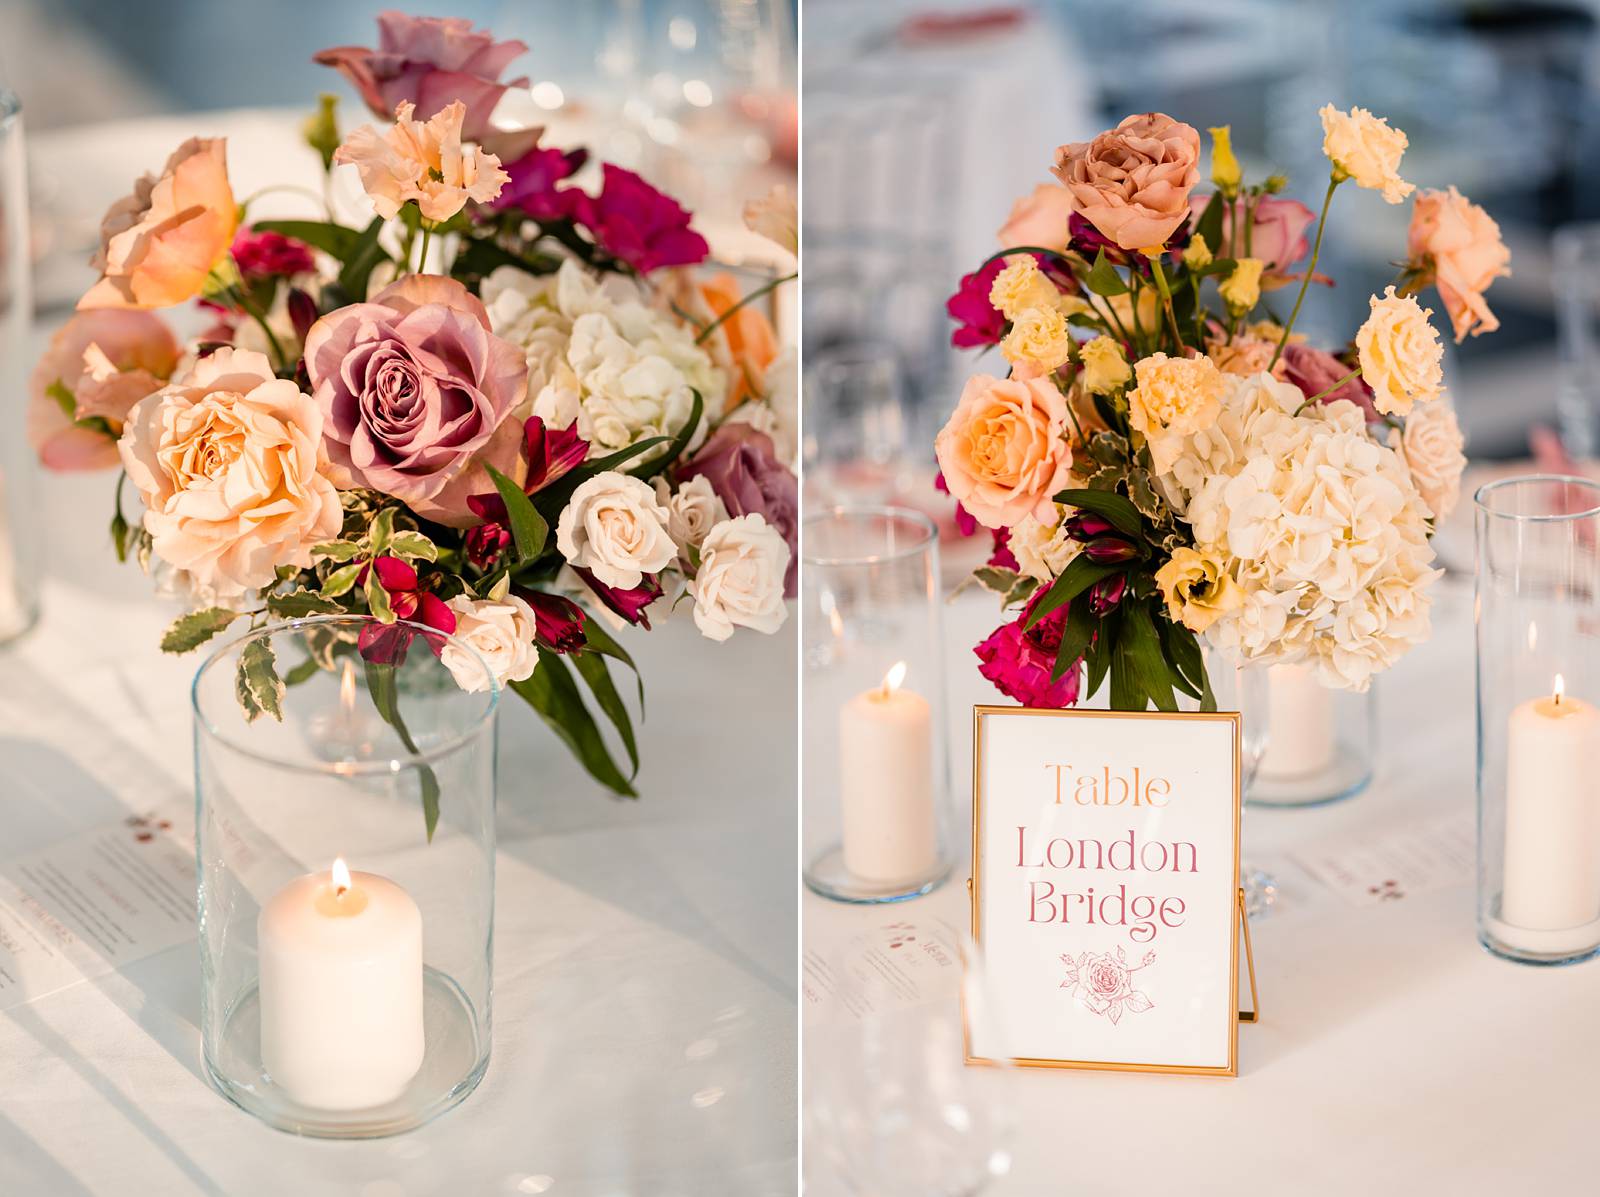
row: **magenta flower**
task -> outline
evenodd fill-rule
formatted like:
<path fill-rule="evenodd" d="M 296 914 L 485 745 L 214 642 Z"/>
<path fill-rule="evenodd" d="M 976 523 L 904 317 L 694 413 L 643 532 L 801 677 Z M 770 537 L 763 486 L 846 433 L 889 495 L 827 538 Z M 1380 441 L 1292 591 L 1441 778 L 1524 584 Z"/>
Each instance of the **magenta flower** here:
<path fill-rule="evenodd" d="M 988 565 L 1017 571 L 1021 569 L 1013 552 L 1009 547 L 1011 532 L 1009 528 L 992 529 L 993 551 L 988 561 Z"/>
<path fill-rule="evenodd" d="M 502 522 L 484 517 L 489 521 L 465 531 L 463 539 L 463 549 L 470 563 L 480 570 L 487 572 L 495 568 L 503 555 L 513 545 L 513 536 L 509 528 Z M 470 505 L 481 496 L 473 496 L 468 501 Z M 500 510 L 503 515 L 504 509 L 502 503 Z"/>
<path fill-rule="evenodd" d="M 588 570 L 574 567 L 574 571 L 603 604 L 628 623 L 650 628 L 646 608 L 663 594 L 663 588 L 655 575 L 645 574 L 637 587 L 626 590 L 611 587 L 601 582 Z"/>
<path fill-rule="evenodd" d="M 316 266 L 311 249 L 301 241 L 276 232 L 256 230 L 252 227 L 241 227 L 235 235 L 230 251 L 246 283 L 272 277 L 286 277 L 313 272 Z"/>
<path fill-rule="evenodd" d="M 603 166 L 603 185 L 600 195 L 592 197 L 576 192 L 574 219 L 589 229 L 600 249 L 644 275 L 662 267 L 698 264 L 709 255 L 709 243 L 689 227 L 691 216 L 683 207 L 633 173 L 608 163 Z"/>
<path fill-rule="evenodd" d="M 572 600 L 562 596 L 520 589 L 515 592 L 527 602 L 534 612 L 537 642 L 559 653 L 580 652 L 587 644 L 584 628 L 586 617 L 582 609 Z"/>
<path fill-rule="evenodd" d="M 422 624 L 446 635 L 456 630 L 456 614 L 436 595 L 421 589 L 419 577 L 413 567 L 401 559 L 387 555 L 376 558 L 367 568 L 376 571 L 377 580 L 387 594 L 391 608 L 398 620 Z M 364 659 L 377 664 L 399 664 L 403 659 L 412 639 L 418 634 L 414 629 L 374 621 L 364 626 L 358 638 L 358 647 Z M 431 636 L 426 638 L 436 656 L 442 651 L 442 642 Z M 365 582 L 367 570 L 363 569 L 361 580 Z"/>
<path fill-rule="evenodd" d="M 575 424 L 566 429 L 549 430 L 541 417 L 531 416 L 524 425 L 524 453 L 527 463 L 527 474 L 522 489 L 530 496 L 567 474 L 587 457 L 589 445 L 579 434 Z M 504 500 L 497 491 L 471 495 L 466 498 L 467 506 L 483 523 L 467 532 L 464 547 L 470 561 L 481 569 L 490 570 L 513 541 Z"/>
<path fill-rule="evenodd" d="M 960 502 L 956 500 L 952 519 L 961 535 L 968 537 L 973 536 L 979 526 L 977 521 L 965 508 Z M 950 492 L 942 471 L 936 474 L 934 482 L 935 489 L 949 496 Z"/>
<path fill-rule="evenodd" d="M 1067 606 L 1060 607 L 1027 632 L 1021 630 L 1040 595 L 1036 597 L 1016 620 L 999 628 L 973 649 L 981 662 L 979 671 L 1004 694 L 1025 706 L 1054 709 L 1074 705 L 1079 699 L 1080 669 L 1075 664 L 1056 682 L 1049 680 L 1067 617 Z"/>
<path fill-rule="evenodd" d="M 996 258 L 976 272 L 963 276 L 956 292 L 946 303 L 948 315 L 960 326 L 952 333 L 951 345 L 958 348 L 969 348 L 999 344 L 1004 335 L 1006 321 L 1003 315 L 990 302 L 989 295 L 995 279 L 1006 264 L 1004 259 Z"/>
<path fill-rule="evenodd" d="M 571 218 L 585 194 L 574 188 L 558 189 L 557 184 L 568 178 L 581 168 L 588 158 L 588 151 L 581 148 L 570 151 L 536 146 L 526 154 L 503 167 L 510 179 L 490 206 L 497 209 L 517 208 L 536 221 L 544 222 Z"/>
<path fill-rule="evenodd" d="M 366 302 L 349 305 L 320 318 L 307 335 L 304 355 L 311 389 L 324 415 L 324 437 L 336 486 L 363 487 L 399 498 L 429 519 L 454 514 L 425 507 L 485 447 L 507 414 L 524 396 L 527 367 L 522 349 L 492 334 L 482 304 L 459 283 L 439 276 L 409 275 Z"/>
<path fill-rule="evenodd" d="M 714 433 L 682 472 L 681 482 L 704 474 L 732 517 L 759 514 L 787 541 L 791 554 L 785 581 L 785 598 L 796 594 L 798 518 L 798 483 L 793 473 L 779 460 L 771 437 L 743 422 L 728 422 Z"/>
<path fill-rule="evenodd" d="M 526 76 L 502 84 L 498 78 L 508 65 L 529 48 L 521 41 L 496 42 L 488 31 L 474 31 L 466 18 L 413 17 L 389 10 L 378 15 L 379 48 L 334 47 L 314 54 L 313 62 L 338 69 L 357 89 L 376 117 L 392 121 L 397 106 L 406 100 L 415 105 L 419 117 L 425 120 L 459 99 L 467 108 L 462 136 L 470 140 L 480 140 L 489 128 L 489 118 L 506 89 L 528 85 Z"/>

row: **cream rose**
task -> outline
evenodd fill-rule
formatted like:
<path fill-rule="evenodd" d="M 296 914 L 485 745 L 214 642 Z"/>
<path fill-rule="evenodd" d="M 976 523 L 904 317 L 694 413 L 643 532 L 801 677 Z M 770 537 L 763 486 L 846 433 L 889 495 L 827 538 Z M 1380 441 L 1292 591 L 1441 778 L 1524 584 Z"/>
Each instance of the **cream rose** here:
<path fill-rule="evenodd" d="M 199 360 L 188 374 L 141 400 L 130 410 L 118 448 L 124 469 L 145 503 L 144 525 L 156 556 L 189 575 L 198 590 L 224 599 L 272 584 L 278 567 L 311 565 L 310 547 L 337 536 L 343 520 L 338 493 L 324 474 L 323 419 L 316 402 L 291 381 L 276 379 L 265 355 L 225 348 Z"/>
<path fill-rule="evenodd" d="M 1219 617 L 1243 605 L 1245 595 L 1226 571 L 1225 564 L 1215 556 L 1186 547 L 1176 549 L 1166 564 L 1156 572 L 1155 578 L 1172 620 L 1197 633 L 1206 631 Z"/>
<path fill-rule="evenodd" d="M 1042 521 L 1031 515 L 1025 516 L 1013 527 L 1007 544 L 1017 561 L 1021 573 L 1042 582 L 1052 582 L 1081 551 L 1082 544 L 1070 536 L 1064 526 L 1065 507 L 1054 504 L 1052 518 Z"/>
<path fill-rule="evenodd" d="M 1052 495 L 1066 486 L 1073 456 L 1066 439 L 1067 399 L 1047 380 L 998 379 L 986 374 L 968 379 L 955 411 L 936 439 L 936 453 L 948 490 L 986 528 L 1010 527 L 1030 512 L 1048 519 L 1053 508 Z"/>
<path fill-rule="evenodd" d="M 1225 384 L 1221 373 L 1208 357 L 1173 358 L 1161 352 L 1140 360 L 1134 367 L 1137 386 L 1130 396 L 1130 425 L 1146 436 L 1156 473 L 1167 473 L 1181 450 L 1183 438 L 1206 429 L 1216 421 Z"/>
<path fill-rule="evenodd" d="M 1353 107 L 1347 114 L 1329 104 L 1319 111 L 1324 133 L 1323 151 L 1336 170 L 1351 178 L 1361 187 L 1380 191 L 1387 203 L 1399 203 L 1416 188 L 1402 179 L 1398 172 L 1401 159 L 1408 145 L 1408 138 L 1403 131 L 1390 127 L 1385 120 L 1360 107 Z"/>
<path fill-rule="evenodd" d="M 686 552 L 689 546 L 699 547 L 714 525 L 729 519 L 727 509 L 712 487 L 710 480 L 706 475 L 697 475 L 680 485 L 675 494 L 664 479 L 656 478 L 654 485 L 657 500 L 668 512 L 668 533 L 681 551 Z"/>
<path fill-rule="evenodd" d="M 1080 351 L 1083 368 L 1081 379 L 1084 389 L 1092 394 L 1107 395 L 1120 391 L 1132 376 L 1132 369 L 1120 344 L 1111 337 L 1101 336 L 1086 342 Z"/>
<path fill-rule="evenodd" d="M 460 686 L 469 691 L 486 690 L 487 684 L 477 661 L 454 641 L 463 641 L 480 655 L 499 684 L 525 680 L 531 676 L 538 662 L 535 638 L 536 618 L 531 606 L 522 598 L 508 593 L 504 598 L 476 600 L 467 595 L 459 595 L 445 604 L 457 615 L 453 641 L 445 644 L 439 657 Z"/>
<path fill-rule="evenodd" d="M 1378 411 L 1390 414 L 1406 415 L 1414 402 L 1434 399 L 1443 391 L 1442 346 L 1428 318 L 1430 311 L 1422 308 L 1412 296 L 1398 296 L 1391 284 L 1382 297 L 1371 297 L 1369 317 L 1358 331 L 1355 339 L 1363 378 L 1373 390 L 1373 402 Z"/>
<path fill-rule="evenodd" d="M 1419 406 L 1407 417 L 1403 431 L 1391 431 L 1389 442 L 1405 462 L 1417 491 L 1436 520 L 1442 520 L 1449 516 L 1459 500 L 1461 477 L 1468 462 L 1462 450 L 1464 441 L 1454 410 L 1447 401 Z"/>
<path fill-rule="evenodd" d="M 1059 290 L 1042 274 L 1033 255 L 1022 254 L 1013 256 L 995 278 L 989 293 L 989 302 L 1011 321 L 1015 321 L 1031 308 L 1055 308 Z"/>
<path fill-rule="evenodd" d="M 1447 192 L 1423 191 L 1417 195 L 1408 232 L 1408 252 L 1412 261 L 1430 272 L 1451 321 L 1457 344 L 1470 332 L 1473 336 L 1496 330 L 1500 324 L 1487 305 L 1483 294 L 1497 277 L 1510 276 L 1510 252 L 1503 242 L 1498 225 L 1481 206 L 1471 203 L 1452 185 Z"/>
<path fill-rule="evenodd" d="M 702 543 L 700 564 L 687 589 L 695 601 L 694 620 L 701 632 L 711 640 L 726 641 L 738 625 L 769 634 L 776 631 L 787 617 L 783 594 L 791 552 L 783 536 L 758 513 L 722 521 L 711 530 Z"/>
<path fill-rule="evenodd" d="M 1022 379 L 1043 377 L 1052 373 L 1070 359 L 1074 344 L 1065 316 L 1054 308 L 1033 307 L 1019 314 L 1001 346 L 1002 355 L 1012 364 L 1014 374 Z"/>
<path fill-rule="evenodd" d="M 557 546 L 572 566 L 590 571 L 602 584 L 627 591 L 639 585 L 645 575 L 659 572 L 673 561 L 678 552 L 667 527 L 671 513 L 658 502 L 653 488 L 643 480 L 609 470 L 583 482 L 576 488 L 557 524 Z"/>

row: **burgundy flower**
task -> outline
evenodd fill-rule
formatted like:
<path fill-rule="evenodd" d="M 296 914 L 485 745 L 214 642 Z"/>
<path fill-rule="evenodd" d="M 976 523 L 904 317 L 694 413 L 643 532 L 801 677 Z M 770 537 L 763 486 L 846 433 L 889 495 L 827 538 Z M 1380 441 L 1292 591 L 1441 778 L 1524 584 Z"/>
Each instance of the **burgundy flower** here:
<path fill-rule="evenodd" d="M 502 556 L 513 545 L 513 536 L 506 524 L 492 519 L 465 532 L 463 542 L 463 548 L 470 563 L 480 570 L 487 572 L 495 568 Z M 476 508 L 476 501 L 482 496 L 473 496 L 467 501 Z M 500 510 L 503 516 L 504 507 L 502 502 Z"/>
<path fill-rule="evenodd" d="M 980 659 L 980 672 L 1004 694 L 1027 707 L 1058 708 L 1074 705 L 1079 697 L 1080 669 L 1071 666 L 1055 683 L 1050 680 L 1067 615 L 1067 606 L 1058 608 L 1026 633 L 1021 630 L 1029 613 L 1042 595 L 1042 590 L 1016 620 L 999 628 L 973 650 Z"/>
<path fill-rule="evenodd" d="M 947 314 L 960 326 L 952 333 L 951 344 L 959 349 L 999 344 L 1003 336 L 1006 322 L 1003 315 L 990 303 L 989 296 L 994 280 L 1005 266 L 1004 259 L 996 258 L 976 272 L 963 276 L 956 292 L 946 303 Z"/>
<path fill-rule="evenodd" d="M 691 213 L 637 175 L 607 162 L 603 168 L 603 185 L 600 195 L 592 197 L 579 193 L 573 217 L 589 229 L 600 249 L 645 275 L 661 267 L 698 264 L 709 255 L 709 244 L 689 227 Z"/>
<path fill-rule="evenodd" d="M 1071 516 L 1063 523 L 1063 529 L 1071 539 L 1083 542 L 1115 533 L 1115 527 L 1102 516 L 1089 512 Z"/>
<path fill-rule="evenodd" d="M 1138 555 L 1137 547 L 1125 539 L 1110 536 L 1092 539 L 1084 545 L 1083 552 L 1088 559 L 1097 564 L 1117 564 L 1131 560 Z"/>
<path fill-rule="evenodd" d="M 357 89 L 376 117 L 392 121 L 397 105 L 406 100 L 415 105 L 419 119 L 427 119 L 455 101 L 462 101 L 467 109 L 462 135 L 469 140 L 480 140 L 489 127 L 489 118 L 506 89 L 528 85 L 526 76 L 504 83 L 497 81 L 506 67 L 528 48 L 522 41 L 495 42 L 488 31 L 474 31 L 466 18 L 413 17 L 389 10 L 378 16 L 379 44 L 377 49 L 349 46 L 329 48 L 316 54 L 312 61 L 338 69 Z"/>
<path fill-rule="evenodd" d="M 1088 600 L 1091 611 L 1098 616 L 1104 616 L 1119 604 L 1127 590 L 1127 575 L 1123 573 L 1102 579 L 1091 586 Z"/>
<path fill-rule="evenodd" d="M 1021 567 L 1009 546 L 1011 534 L 1010 529 L 1002 527 L 992 530 L 993 550 L 988 565 L 1016 571 Z"/>
<path fill-rule="evenodd" d="M 1285 347 L 1282 357 L 1286 379 L 1300 389 L 1307 399 L 1329 391 L 1318 401 L 1324 404 L 1346 399 L 1362 409 L 1368 423 L 1379 423 L 1382 418 L 1374 407 L 1371 387 L 1359 376 L 1340 383 L 1354 368 L 1328 352 L 1303 343 L 1293 343 Z"/>
<path fill-rule="evenodd" d="M 287 311 L 297 339 L 303 344 L 310 329 L 319 317 L 315 302 L 307 292 L 295 286 L 289 290 L 286 300 Z"/>
<path fill-rule="evenodd" d="M 793 473 L 778 459 L 771 437 L 743 422 L 730 422 L 717 429 L 682 473 L 681 482 L 704 474 L 732 517 L 758 513 L 783 536 L 792 552 L 785 580 L 785 598 L 796 594 L 798 517 L 798 483 Z"/>
<path fill-rule="evenodd" d="M 613 588 L 602 583 L 588 570 L 574 567 L 574 571 L 602 603 L 628 623 L 650 628 L 646 608 L 664 592 L 659 581 L 655 575 L 645 575 L 638 586 L 628 590 Z"/>
<path fill-rule="evenodd" d="M 540 644 L 560 653 L 576 652 L 585 648 L 587 643 L 584 627 L 586 616 L 576 603 L 566 597 L 520 589 L 515 592 L 526 601 L 535 613 L 536 637 Z"/>
<path fill-rule="evenodd" d="M 413 567 L 401 559 L 386 555 L 377 558 L 360 572 L 363 583 L 369 569 L 376 571 L 379 582 L 388 595 L 390 604 L 398 620 L 422 624 L 445 634 L 454 633 L 456 626 L 456 614 L 434 594 L 421 590 L 420 581 Z M 396 623 L 386 624 L 374 620 L 363 627 L 358 638 L 358 647 L 363 659 L 376 664 L 398 664 L 402 662 L 413 639 L 422 634 L 436 657 L 443 649 L 442 639 Z"/>
<path fill-rule="evenodd" d="M 538 222 L 572 218 L 584 193 L 574 188 L 558 189 L 557 184 L 577 172 L 588 159 L 588 150 L 580 148 L 567 152 L 554 147 L 536 147 L 503 168 L 511 178 L 491 205 L 495 209 L 517 208 Z"/>
<path fill-rule="evenodd" d="M 245 283 L 271 277 L 286 277 L 314 272 L 316 264 L 310 247 L 296 239 L 271 231 L 258 231 L 251 227 L 241 227 L 234 237 L 231 252 Z"/>
<path fill-rule="evenodd" d="M 524 453 L 528 466 L 523 492 L 531 495 L 562 477 L 584 460 L 590 446 L 579 434 L 575 424 L 566 429 L 549 430 L 541 417 L 531 416 L 524 424 Z M 504 500 L 497 491 L 467 496 L 466 502 L 469 509 L 484 522 L 467 532 L 464 545 L 470 561 L 481 569 L 490 570 L 513 541 Z"/>

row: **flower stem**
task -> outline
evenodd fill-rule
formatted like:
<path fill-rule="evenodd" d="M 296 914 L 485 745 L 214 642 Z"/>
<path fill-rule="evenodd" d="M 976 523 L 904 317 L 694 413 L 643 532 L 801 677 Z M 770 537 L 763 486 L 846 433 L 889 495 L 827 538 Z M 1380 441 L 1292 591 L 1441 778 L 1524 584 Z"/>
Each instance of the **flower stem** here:
<path fill-rule="evenodd" d="M 695 344 L 700 344 L 714 331 L 742 308 L 784 283 L 798 278 L 798 272 L 793 272 L 787 275 L 776 278 L 749 293 L 700 331 L 696 338 Z"/>
<path fill-rule="evenodd" d="M 426 269 L 426 261 L 430 244 L 431 228 L 429 224 L 423 223 L 421 245 L 416 273 L 424 273 Z"/>
<path fill-rule="evenodd" d="M 1336 391 L 1347 383 L 1362 375 L 1361 367 L 1357 368 L 1320 392 L 1306 399 L 1304 403 L 1297 408 L 1295 414 L 1298 415 L 1308 407 Z"/>
<path fill-rule="evenodd" d="M 1175 339 L 1177 352 L 1181 354 L 1184 348 L 1182 336 L 1175 314 L 1170 288 L 1158 255 L 1150 258 L 1153 275 L 1162 297 L 1167 317 Z"/>
<path fill-rule="evenodd" d="M 1288 341 L 1317 266 L 1328 213 L 1334 192 L 1343 178 L 1334 173 L 1330 178 L 1319 218 L 1310 261 L 1288 321 L 1284 326 L 1280 339 L 1268 367 L 1269 371 L 1275 366 Z"/>
<path fill-rule="evenodd" d="M 247 299 L 242 283 L 229 287 L 228 291 L 240 309 L 256 323 L 263 333 L 270 347 L 278 369 L 288 368 L 289 362 L 279 341 L 263 314 Z"/>

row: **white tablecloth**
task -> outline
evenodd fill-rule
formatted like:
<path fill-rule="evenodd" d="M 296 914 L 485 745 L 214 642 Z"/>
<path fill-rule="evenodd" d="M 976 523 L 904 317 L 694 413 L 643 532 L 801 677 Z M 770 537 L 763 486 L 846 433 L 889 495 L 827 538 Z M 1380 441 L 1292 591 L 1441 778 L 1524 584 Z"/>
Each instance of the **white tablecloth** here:
<path fill-rule="evenodd" d="M 1283 887 L 1277 905 L 1253 930 L 1263 1020 L 1240 1028 L 1240 1075 L 1233 1079 L 1020 1069 L 1005 1086 L 1018 1123 L 1009 1176 L 991 1186 L 995 1196 L 1076 1193 L 1129 1197 L 1163 1194 L 1593 1193 L 1597 1189 L 1591 1156 L 1600 1052 L 1600 961 L 1558 970 L 1519 966 L 1490 957 L 1476 942 L 1471 876 L 1444 869 L 1397 900 L 1365 901 L 1342 896 L 1296 863 L 1326 853 L 1349 859 L 1358 847 L 1404 850 L 1406 838 L 1470 843 L 1474 793 L 1473 654 L 1470 579 L 1451 576 L 1439 587 L 1434 638 L 1405 659 L 1379 686 L 1380 765 L 1373 788 L 1347 803 L 1309 811 L 1248 810 L 1244 823 L 1245 861 L 1273 869 Z M 883 910 L 843 907 L 807 893 L 802 906 L 807 957 L 836 958 L 857 935 L 878 936 L 893 922 L 969 924 L 966 846 L 952 881 L 929 897 Z M 1000 700 L 977 673 L 970 649 L 999 622 L 992 595 L 969 595 L 947 608 L 951 765 L 960 811 L 970 810 L 971 705 Z"/>
<path fill-rule="evenodd" d="M 410 1135 L 361 1143 L 311 1142 L 268 1129 L 218 1096 L 201 1077 L 198 954 L 193 941 L 0 1014 L 0 1195 L 22 1197 L 146 1194 L 168 1197 L 382 1197 L 521 1194 L 792 1194 L 795 1140 L 794 636 L 742 636 L 722 646 L 703 641 L 686 618 L 627 638 L 648 685 L 639 802 L 606 797 L 519 700 L 505 702 L 501 730 L 493 1055 L 485 1081 L 462 1105 Z M 58 535 L 78 538 L 63 567 L 93 585 L 53 582 L 40 628 L 0 656 L 0 692 L 30 713 L 0 730 L 0 858 L 35 849 L 86 827 L 191 795 L 187 683 L 196 661 L 162 657 L 155 645 L 172 610 L 144 596 L 135 565 L 123 579 L 108 550 L 96 573 L 81 545 L 100 542 L 109 477 L 47 481 Z"/>

